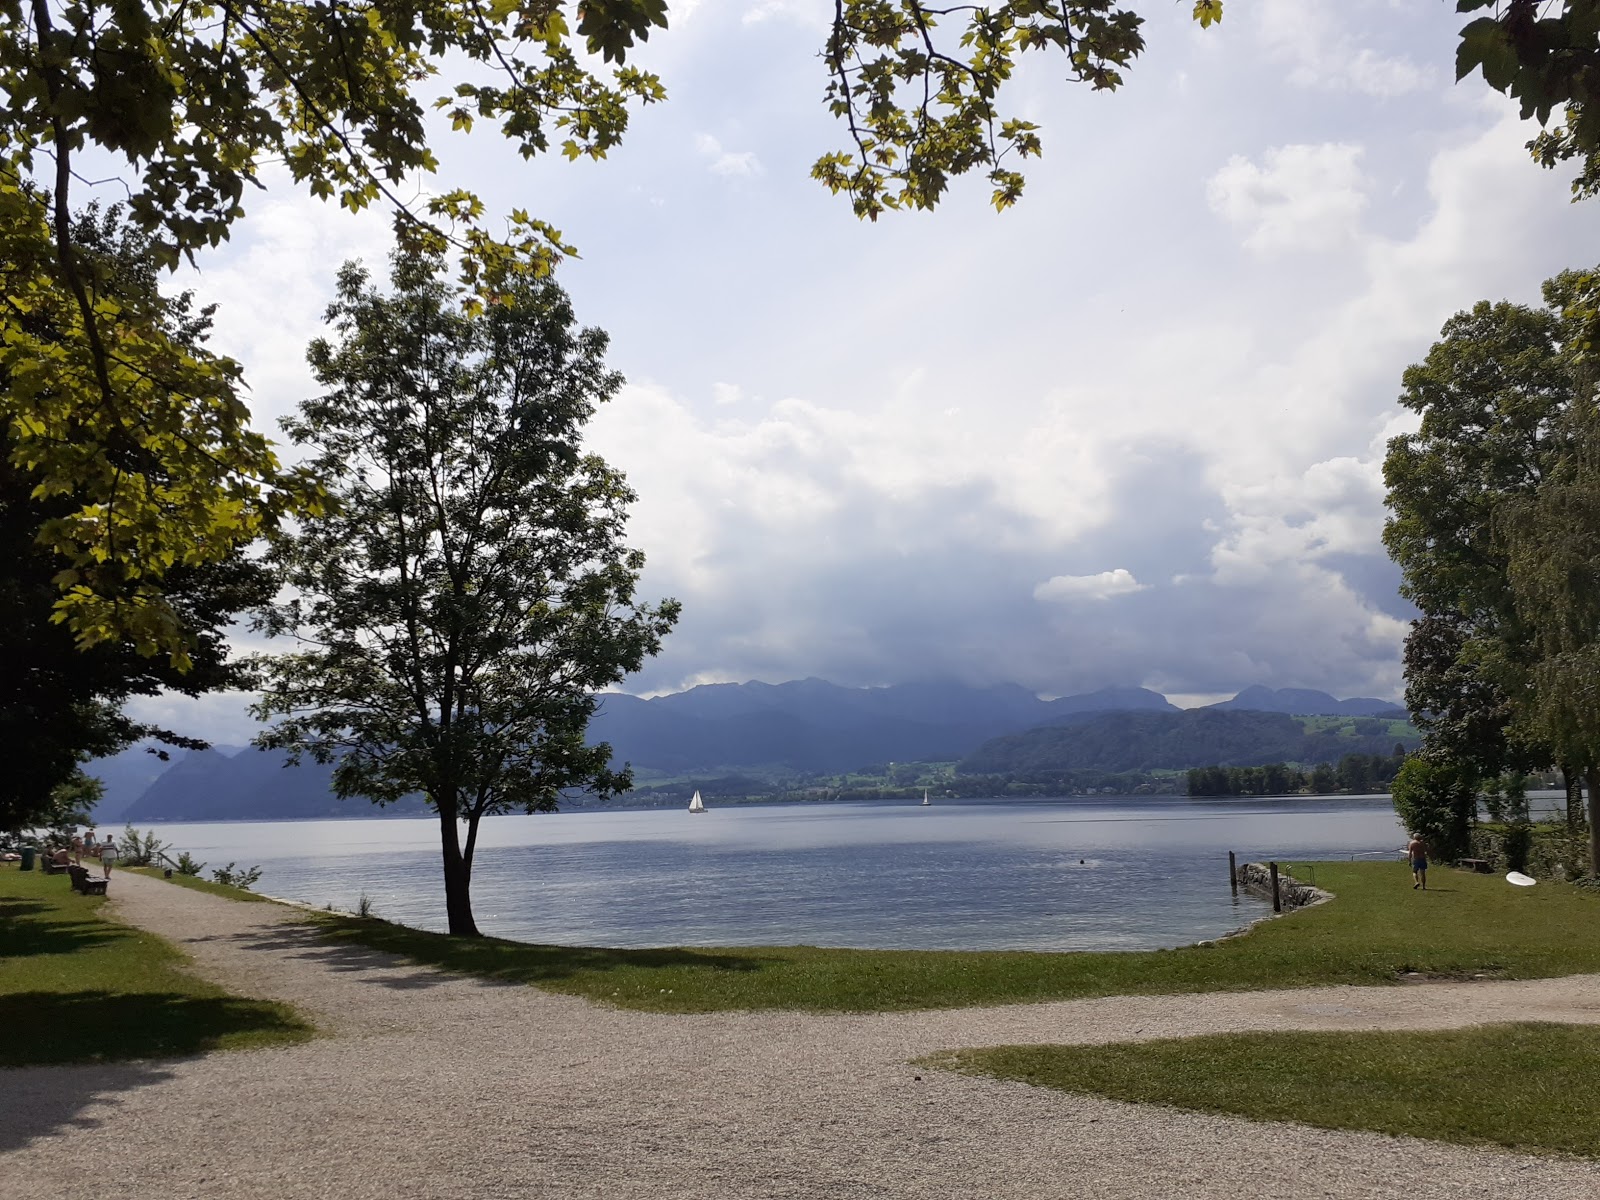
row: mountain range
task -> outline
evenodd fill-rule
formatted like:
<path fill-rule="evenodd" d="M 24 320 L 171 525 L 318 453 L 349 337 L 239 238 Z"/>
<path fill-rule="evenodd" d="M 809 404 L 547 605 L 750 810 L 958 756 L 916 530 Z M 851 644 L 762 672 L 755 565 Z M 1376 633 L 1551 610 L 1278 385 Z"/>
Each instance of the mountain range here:
<path fill-rule="evenodd" d="M 1223 731 L 1250 720 L 1242 714 L 1277 714 L 1299 731 L 1289 715 L 1405 716 L 1394 703 L 1368 698 L 1341 700 L 1320 691 L 1254 688 L 1206 709 L 1182 710 L 1154 691 L 1125 686 L 1045 700 L 1017 685 L 976 688 L 954 683 L 913 683 L 880 688 L 847 688 L 815 678 L 784 683 L 711 684 L 649 699 L 606 693 L 591 727 L 591 741 L 611 743 L 616 761 L 658 778 L 757 768 L 803 775 L 837 773 L 894 763 L 962 760 L 963 771 L 985 754 L 1055 761 L 1136 763 L 1107 770 L 1235 762 L 1241 752 Z M 173 752 L 166 764 L 136 747 L 88 767 L 107 783 L 106 796 L 95 813 L 100 820 L 156 821 L 380 815 L 364 800 L 340 801 L 329 791 L 329 769 L 310 764 L 287 768 L 280 754 L 222 747 L 196 752 Z M 1255 753 L 1275 754 L 1275 746 L 1307 748 L 1278 722 Z M 1035 738 L 1023 748 L 993 749 L 992 742 L 1020 736 Z M 393 814 L 424 811 L 419 798 L 383 810 Z M 1167 736 L 1133 732 L 1174 724 L 1188 732 Z"/>

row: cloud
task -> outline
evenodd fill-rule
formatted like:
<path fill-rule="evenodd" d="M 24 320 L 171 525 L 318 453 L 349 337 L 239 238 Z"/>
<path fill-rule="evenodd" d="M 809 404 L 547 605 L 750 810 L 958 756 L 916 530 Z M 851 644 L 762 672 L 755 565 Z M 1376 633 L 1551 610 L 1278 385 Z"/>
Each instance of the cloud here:
<path fill-rule="evenodd" d="M 1327 249 L 1350 240 L 1357 232 L 1361 215 L 1367 204 L 1367 182 L 1359 166 L 1363 151 L 1360 146 L 1344 143 L 1325 143 L 1316 145 L 1292 144 L 1267 150 L 1262 166 L 1236 154 L 1207 183 L 1207 198 L 1212 211 L 1247 231 L 1243 244 L 1257 252 Z"/>
<path fill-rule="evenodd" d="M 1068 602 L 1084 599 L 1104 601 L 1112 597 L 1146 590 L 1149 585 L 1139 583 L 1126 568 L 1118 568 L 1094 574 L 1074 576 L 1064 575 L 1055 576 L 1037 585 L 1033 590 L 1034 598 L 1042 602 Z"/>
<path fill-rule="evenodd" d="M 1323 0 L 1269 0 L 1252 14 L 1259 36 L 1273 59 L 1288 66 L 1288 79 L 1294 86 L 1329 91 L 1348 91 L 1379 98 L 1397 97 L 1433 87 L 1438 75 L 1431 66 L 1420 65 L 1407 54 L 1386 54 L 1357 42 L 1356 38 L 1339 24 L 1342 9 L 1346 12 L 1361 5 L 1330 6 Z M 1374 19 L 1365 22 L 1365 29 L 1383 28 L 1385 15 L 1380 8 Z"/>
<path fill-rule="evenodd" d="M 726 177 L 748 177 L 760 174 L 762 169 L 759 159 L 754 152 L 733 152 L 725 150 L 717 139 L 709 134 L 702 133 L 696 136 L 696 147 L 701 155 L 710 160 L 708 168 L 713 174 Z"/>

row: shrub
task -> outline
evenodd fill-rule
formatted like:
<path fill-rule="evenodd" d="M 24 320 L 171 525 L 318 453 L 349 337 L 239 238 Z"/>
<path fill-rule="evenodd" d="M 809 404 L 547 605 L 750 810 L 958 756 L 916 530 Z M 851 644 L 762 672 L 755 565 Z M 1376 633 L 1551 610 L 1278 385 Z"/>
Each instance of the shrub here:
<path fill-rule="evenodd" d="M 262 873 L 262 869 L 259 865 L 245 869 L 238 868 L 236 862 L 230 862 L 226 867 L 213 869 L 212 874 L 214 881 L 223 885 L 248 890 L 258 881 Z"/>
<path fill-rule="evenodd" d="M 175 866 L 178 873 L 187 876 L 200 876 L 206 864 L 196 860 L 185 850 L 180 854 Z"/>
<path fill-rule="evenodd" d="M 130 866 L 149 866 L 169 848 L 168 844 L 159 840 L 153 831 L 141 835 L 130 823 L 126 826 L 117 846 L 118 857 L 123 864 Z"/>
<path fill-rule="evenodd" d="M 1425 840 L 1433 857 L 1442 862 L 1452 862 L 1464 856 L 1468 848 L 1477 806 L 1477 781 L 1471 770 L 1455 764 L 1430 761 L 1419 756 L 1406 761 L 1395 778 L 1392 789 L 1393 802 L 1396 812 L 1406 829 Z"/>

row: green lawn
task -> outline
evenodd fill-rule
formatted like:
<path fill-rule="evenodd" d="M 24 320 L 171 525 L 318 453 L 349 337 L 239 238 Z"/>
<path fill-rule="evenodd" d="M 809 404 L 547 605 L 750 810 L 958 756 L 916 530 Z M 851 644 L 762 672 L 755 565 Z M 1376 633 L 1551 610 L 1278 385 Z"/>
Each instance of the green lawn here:
<path fill-rule="evenodd" d="M 154 878 L 163 879 L 176 885 L 241 902 L 265 902 L 267 898 L 247 890 L 222 884 L 196 876 L 187 876 L 174 872 L 170 877 L 166 877 L 163 869 L 152 867 L 130 867 L 117 869 L 131 871 Z"/>
<path fill-rule="evenodd" d="M 1316 865 L 1317 883 L 1338 895 L 1336 901 L 1281 919 L 1264 922 L 1246 936 L 1168 951 L 1116 953 L 928 952 L 818 949 L 811 947 L 631 950 L 539 946 L 493 939 L 453 939 L 371 919 L 319 916 L 330 940 L 368 945 L 462 973 L 531 984 L 629 1008 L 677 1012 L 780 1008 L 822 1011 L 874 1011 L 937 1008 L 1095 996 L 1256 989 L 1337 983 L 1386 984 L 1411 971 L 1446 977 L 1532 978 L 1600 970 L 1600 894 L 1560 884 L 1515 889 L 1497 877 L 1436 869 L 1428 893 L 1412 891 L 1409 871 L 1400 863 L 1325 863 Z"/>
<path fill-rule="evenodd" d="M 1252 1033 L 1098 1046 L 1010 1046 L 948 1053 L 930 1060 L 930 1064 L 1070 1091 L 1273 1121 L 1295 1121 L 1326 1128 L 1368 1130 L 1389 1134 L 1600 1157 L 1600 1107 L 1594 1103 L 1594 1081 L 1600 1078 L 1600 1027 L 1520 1022 L 1439 1032 Z"/>
<path fill-rule="evenodd" d="M 150 934 L 100 917 L 104 899 L 73 893 L 66 876 L 21 871 L 12 863 L 0 868 L 0 1047 L 0 1066 L 178 1056 L 216 1049 L 237 1049 L 306 1039 L 314 1031 L 285 1005 L 233 996 L 183 970 L 187 958 L 172 945 Z"/>

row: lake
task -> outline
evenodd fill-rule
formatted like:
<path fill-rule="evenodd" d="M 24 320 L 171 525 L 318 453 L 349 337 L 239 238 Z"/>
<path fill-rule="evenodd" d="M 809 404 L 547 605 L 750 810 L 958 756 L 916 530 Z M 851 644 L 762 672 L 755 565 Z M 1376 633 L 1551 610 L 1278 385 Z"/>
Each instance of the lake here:
<path fill-rule="evenodd" d="M 476 858 L 473 893 L 478 924 L 485 933 L 531 942 L 622 947 L 804 944 L 872 948 L 1084 950 L 1128 950 L 1180 945 L 1222 935 L 1263 915 L 1270 906 L 1228 889 L 1225 857 L 1231 848 L 1244 860 L 1392 857 L 1404 840 L 1387 796 L 1223 799 L 1100 796 L 1054 799 L 942 801 L 928 807 L 902 802 L 736 806 L 697 815 L 667 810 L 560 813 L 485 819 Z M 379 916 L 421 928 L 444 929 L 437 823 L 427 819 L 352 819 L 156 825 L 159 837 L 215 867 L 232 862 L 264 868 L 257 891 L 352 911 L 364 893 Z"/>

